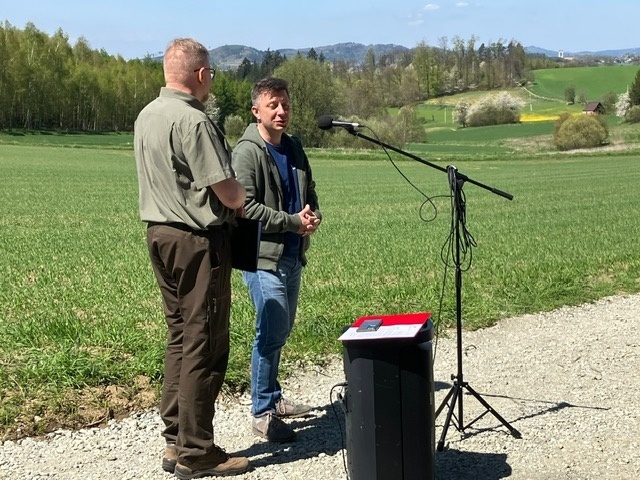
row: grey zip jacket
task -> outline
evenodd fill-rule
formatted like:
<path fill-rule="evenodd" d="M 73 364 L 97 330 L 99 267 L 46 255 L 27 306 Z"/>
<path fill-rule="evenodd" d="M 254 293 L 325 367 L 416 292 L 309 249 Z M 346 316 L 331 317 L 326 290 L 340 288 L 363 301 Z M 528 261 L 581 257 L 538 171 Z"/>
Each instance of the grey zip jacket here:
<path fill-rule="evenodd" d="M 283 200 L 283 195 L 280 177 L 275 161 L 269 153 L 265 142 L 260 135 L 256 123 L 252 123 L 247 128 L 235 147 L 232 157 L 232 167 L 236 173 L 237 180 L 246 187 L 247 193 L 245 203 L 246 217 L 262 221 L 263 228 L 259 252 L 258 269 L 275 271 L 284 248 L 284 233 L 289 232 L 297 233 L 302 224 L 299 215 L 287 213 Z M 318 218 L 322 218 L 309 161 L 299 138 L 283 133 L 291 140 L 293 161 L 296 168 L 301 203 L 303 208 L 307 203 Z M 302 238 L 300 253 L 300 258 L 303 265 L 307 263 L 306 252 L 310 245 L 310 236 Z"/>

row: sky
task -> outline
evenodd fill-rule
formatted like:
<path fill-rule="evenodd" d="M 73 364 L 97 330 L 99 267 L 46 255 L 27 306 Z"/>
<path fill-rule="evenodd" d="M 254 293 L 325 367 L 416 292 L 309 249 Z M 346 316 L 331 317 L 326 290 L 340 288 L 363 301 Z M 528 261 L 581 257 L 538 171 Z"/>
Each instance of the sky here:
<path fill-rule="evenodd" d="M 456 35 L 466 42 L 474 35 L 477 44 L 516 40 L 523 45 L 567 52 L 614 50 L 640 47 L 637 27 L 640 16 L 640 0 L 614 0 L 607 2 L 591 0 L 535 0 L 531 1 L 505 0 L 464 1 L 368 0 L 325 0 L 318 2 L 307 0 L 181 0 L 177 1 L 153 0 L 115 0 L 95 2 L 71 0 L 0 0 L 0 21 L 22 30 L 29 21 L 39 30 L 51 36 L 60 28 L 68 37 L 71 46 L 81 37 L 85 38 L 92 49 L 104 49 L 108 54 L 121 56 L 128 60 L 162 53 L 170 40 L 177 37 L 193 37 L 211 49 L 224 45 L 245 45 L 260 50 L 288 48 L 301 49 L 350 42 L 365 44 L 394 44 L 412 48 L 421 42 L 439 47 L 444 37 L 450 42 Z"/>

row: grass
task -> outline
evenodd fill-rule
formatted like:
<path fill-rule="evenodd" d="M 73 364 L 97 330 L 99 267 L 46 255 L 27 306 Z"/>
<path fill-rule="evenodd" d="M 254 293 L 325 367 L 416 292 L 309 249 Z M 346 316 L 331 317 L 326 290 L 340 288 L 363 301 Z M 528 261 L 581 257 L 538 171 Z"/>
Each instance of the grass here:
<path fill-rule="evenodd" d="M 158 291 L 147 259 L 144 225 L 138 220 L 136 171 L 126 136 L 109 136 L 109 147 L 100 146 L 106 137 L 83 136 L 84 148 L 59 148 L 79 146 L 72 134 L 57 146 L 42 146 L 36 135 L 15 146 L 0 136 L 0 163 L 7 177 L 0 195 L 0 338 L 0 429 L 6 436 L 51 430 L 57 426 L 92 423 L 109 412 L 153 405 L 162 376 L 165 330 Z M 519 153 L 513 137 L 523 136 L 536 143 L 546 127 L 538 124 L 441 132 L 425 145 L 411 145 L 411 151 L 443 167 L 455 161 L 458 170 L 474 180 L 515 195 L 511 202 L 471 183 L 466 183 L 467 226 L 477 241 L 471 268 L 463 274 L 463 316 L 465 328 L 485 327 L 503 318 L 640 290 L 640 246 L 634 240 L 640 233 L 639 154 L 592 153 L 531 155 Z M 455 302 L 451 267 L 445 267 L 441 255 L 450 230 L 449 191 L 445 173 L 394 154 L 396 165 L 419 190 L 432 199 L 433 204 L 405 181 L 379 151 L 358 152 L 310 150 L 325 220 L 314 241 L 305 275 L 297 324 L 285 352 L 285 372 L 301 361 L 321 362 L 326 355 L 341 352 L 337 339 L 343 327 L 363 315 L 430 310 L 444 326 L 455 322 Z M 241 389 L 247 386 L 254 313 L 238 272 L 233 272 L 232 353 L 227 380 L 228 388 Z M 615 128 L 621 138 L 638 139 L 637 129 L 626 126 Z"/>
<path fill-rule="evenodd" d="M 535 70 L 535 83 L 530 89 L 533 93 L 546 97 L 564 100 L 566 88 L 572 84 L 575 88 L 576 94 L 584 93 L 588 101 L 599 100 L 611 92 L 618 94 L 624 93 L 634 81 L 638 69 L 638 65 L 618 65 L 612 66 L 566 68 Z"/>
<path fill-rule="evenodd" d="M 131 150 L 133 147 L 133 132 L 104 132 L 100 133 L 94 132 L 83 132 L 79 133 L 67 132 L 44 131 L 40 130 L 34 131 L 16 130 L 0 132 L 0 145 L 56 146 L 70 148 L 98 148 L 121 149 Z"/>

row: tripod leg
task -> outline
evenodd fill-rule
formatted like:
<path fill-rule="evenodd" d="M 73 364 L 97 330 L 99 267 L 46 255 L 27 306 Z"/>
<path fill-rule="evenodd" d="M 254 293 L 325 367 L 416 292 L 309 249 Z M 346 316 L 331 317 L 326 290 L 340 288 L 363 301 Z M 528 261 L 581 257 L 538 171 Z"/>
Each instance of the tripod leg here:
<path fill-rule="evenodd" d="M 437 446 L 437 450 L 441 452 L 443 451 L 444 447 L 445 438 L 451 421 L 455 406 L 457 398 L 461 393 L 461 389 L 460 385 L 456 382 L 452 388 L 446 398 L 451 398 L 451 404 L 444 423 L 442 432 L 439 440 Z M 440 411 L 444 405 L 444 401 L 440 406 L 439 411 Z"/>
<path fill-rule="evenodd" d="M 465 386 L 469 391 L 487 410 L 490 413 L 497 419 L 509 430 L 513 437 L 520 439 L 521 435 L 519 431 L 513 427 L 497 412 L 482 398 L 480 394 L 475 391 L 470 385 L 466 384 Z"/>
<path fill-rule="evenodd" d="M 456 389 L 456 385 L 454 383 L 447 394 L 443 400 L 435 413 L 435 418 L 437 418 L 453 394 Z"/>

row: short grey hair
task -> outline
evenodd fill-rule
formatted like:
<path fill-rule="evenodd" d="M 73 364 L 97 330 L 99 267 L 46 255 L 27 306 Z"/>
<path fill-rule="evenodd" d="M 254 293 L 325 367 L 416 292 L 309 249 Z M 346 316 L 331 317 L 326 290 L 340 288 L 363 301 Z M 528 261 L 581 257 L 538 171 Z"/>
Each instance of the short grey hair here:
<path fill-rule="evenodd" d="M 210 57 L 209 52 L 205 46 L 191 38 L 176 38 L 169 43 L 166 49 L 163 60 L 164 75 L 166 80 L 180 83 L 184 83 L 193 72 L 197 68 L 210 66 Z"/>

